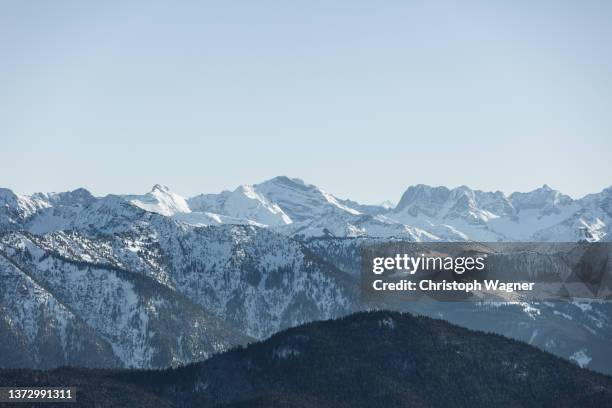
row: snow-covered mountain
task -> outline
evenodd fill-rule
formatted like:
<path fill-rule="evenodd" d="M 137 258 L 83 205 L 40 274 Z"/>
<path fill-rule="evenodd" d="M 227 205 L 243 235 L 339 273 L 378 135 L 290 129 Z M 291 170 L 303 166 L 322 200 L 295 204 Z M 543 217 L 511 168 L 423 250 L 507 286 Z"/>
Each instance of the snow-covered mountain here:
<path fill-rule="evenodd" d="M 530 192 L 505 195 L 501 192 L 485 192 L 462 186 L 453 189 L 421 185 L 411 186 L 405 192 L 397 205 L 367 205 L 339 198 L 315 186 L 294 178 L 277 177 L 259 184 L 239 186 L 236 190 L 185 198 L 160 185 L 156 185 L 147 194 L 115 196 L 115 200 L 124 201 L 144 210 L 166 216 L 192 226 L 230 225 L 250 225 L 269 228 L 285 235 L 308 238 L 324 236 L 351 237 L 361 236 L 387 238 L 393 237 L 422 241 L 591 241 L 611 240 L 610 230 L 612 223 L 612 187 L 580 199 L 574 199 L 555 190 L 546 185 Z M 34 233 L 45 233 L 72 227 L 76 219 L 84 219 L 80 212 L 100 200 L 83 189 L 65 193 L 38 193 L 31 196 L 19 196 L 3 188 L 0 192 L 0 230 L 16 230 L 24 228 Z"/>
<path fill-rule="evenodd" d="M 78 260 L 72 247 L 71 257 L 63 257 L 61 244 L 53 245 L 50 237 L 33 236 L 26 233 L 11 233 L 3 237 L 0 246 L 0 274 L 3 284 L 0 290 L 0 320 L 5 326 L 0 332 L 0 337 L 5 340 L 0 347 L 0 365 L 17 367 L 26 366 L 46 368 L 67 365 L 110 367 L 162 367 L 181 364 L 206 357 L 235 345 L 247 342 L 249 338 L 198 306 L 181 294 L 143 276 L 112 265 Z M 16 344 L 17 348 L 1 350 Z M 104 245 L 95 250 L 104 250 Z"/>
<path fill-rule="evenodd" d="M 133 204 L 147 211 L 154 212 L 166 216 L 172 216 L 179 213 L 190 213 L 191 210 L 185 199 L 177 194 L 170 191 L 168 187 L 156 184 L 151 191 L 143 195 L 132 195 L 122 196 L 124 198 Z"/>
<path fill-rule="evenodd" d="M 35 215 L 39 211 L 52 205 L 47 200 L 39 198 L 35 195 L 31 197 L 14 194 L 10 189 L 0 188 L 0 232 L 4 231 L 8 231 L 21 228 L 25 220 Z"/>
<path fill-rule="evenodd" d="M 317 187 L 296 179 L 277 177 L 260 184 L 240 187 L 236 191 L 204 195 L 187 200 L 193 211 L 205 211 L 228 217 L 231 223 L 250 222 L 270 227 L 284 234 L 309 237 L 326 236 L 350 237 L 363 236 L 388 238 L 395 237 L 421 240 L 530 241 L 591 241 L 607 240 L 612 222 L 612 193 L 610 189 L 575 200 L 545 185 L 533 191 L 506 196 L 501 192 L 484 192 L 463 186 L 452 189 L 419 185 L 408 188 L 397 205 L 365 205 L 349 200 L 343 200 Z"/>
<path fill-rule="evenodd" d="M 445 187 L 433 187 L 419 185 L 410 188 L 405 192 L 397 206 L 387 216 L 393 220 L 420 228 L 431 233 L 441 240 L 508 241 L 599 241 L 608 234 L 612 220 L 612 213 L 605 207 L 610 198 L 609 189 L 576 201 L 546 185 L 533 191 L 525 193 L 516 193 L 506 196 L 500 192 L 483 192 L 463 186 L 451 190 Z"/>
<path fill-rule="evenodd" d="M 263 225 L 276 226 L 290 224 L 294 221 L 277 205 L 258 192 L 253 186 L 244 185 L 231 192 L 225 191 L 219 194 L 203 194 L 189 199 L 190 208 L 194 211 L 221 214 L 240 220 L 250 220 Z"/>
<path fill-rule="evenodd" d="M 366 205 L 340 198 L 298 179 L 278 177 L 259 184 L 239 186 L 236 190 L 185 198 L 158 184 L 147 194 L 95 196 L 83 189 L 62 193 L 37 193 L 27 197 L 0 188 L 0 346 L 0 367 L 51 367 L 69 364 L 102 367 L 160 367 L 191 362 L 254 338 L 264 338 L 281 329 L 307 321 L 339 316 L 363 307 L 358 297 L 360 248 L 363 243 L 397 238 L 418 241 L 454 240 L 517 241 L 611 241 L 612 188 L 575 200 L 546 186 L 526 193 L 481 192 L 464 186 L 453 189 L 420 185 L 408 188 L 397 205 Z M 471 327 L 492 331 L 523 340 L 566 358 L 591 359 L 587 366 L 612 373 L 611 355 L 612 311 L 607 303 L 557 305 L 552 304 L 491 306 L 439 304 L 429 310 L 414 310 Z"/>
<path fill-rule="evenodd" d="M 0 273 L 7 284 L 0 291 L 0 335 L 7 345 L 19 344 L 26 358 L 17 353 L 0 353 L 0 366 L 27 366 L 40 367 L 74 364 L 92 366 L 159 367 L 184 364 L 205 358 L 216 352 L 306 321 L 322 319 L 347 313 L 355 304 L 356 286 L 344 273 L 313 255 L 303 244 L 265 228 L 239 225 L 196 227 L 160 214 L 144 210 L 123 197 L 108 195 L 77 211 L 73 219 L 64 220 L 63 230 L 44 234 L 34 234 L 25 230 L 6 232 L 0 236 Z M 79 354 L 69 352 L 73 349 L 81 350 Z"/>

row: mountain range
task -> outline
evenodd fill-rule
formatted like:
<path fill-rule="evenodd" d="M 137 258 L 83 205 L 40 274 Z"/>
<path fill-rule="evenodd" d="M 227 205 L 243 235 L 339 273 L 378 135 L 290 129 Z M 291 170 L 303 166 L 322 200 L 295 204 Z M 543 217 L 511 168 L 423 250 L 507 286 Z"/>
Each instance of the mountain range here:
<path fill-rule="evenodd" d="M 454 188 L 419 186 L 409 187 L 397 205 L 364 205 L 337 197 L 298 179 L 278 177 L 256 185 L 242 186 L 233 191 L 184 198 L 157 184 L 146 194 L 95 196 L 83 189 L 60 193 L 38 193 L 27 196 L 0 188 L 0 338 L 0 367 L 52 368 L 65 365 L 91 367 L 159 368 L 184 365 L 306 322 L 334 318 L 371 307 L 362 303 L 359 294 L 360 248 L 367 243 L 395 239 L 418 241 L 610 241 L 612 220 L 612 188 L 575 200 L 546 186 L 527 193 L 480 192 L 464 187 Z M 531 344 L 589 368 L 612 374 L 612 305 L 602 302 L 463 304 L 406 304 L 402 310 L 438 317 L 470 328 L 499 333 Z"/>
<path fill-rule="evenodd" d="M 18 195 L 7 189 L 0 189 L 0 229 L 7 230 L 24 228 L 34 233 L 44 233 L 73 228 L 82 209 L 97 201 L 125 201 L 145 210 L 169 217 L 193 226 L 204 226 L 228 224 L 251 225 L 269 228 L 285 235 L 307 237 L 333 236 L 338 237 L 396 237 L 418 241 L 539 241 L 550 242 L 610 240 L 610 226 L 612 222 L 612 187 L 579 199 L 574 199 L 546 185 L 530 192 L 505 195 L 500 192 L 484 192 L 463 186 L 452 189 L 422 185 L 411 186 L 405 191 L 397 205 L 365 205 L 349 200 L 344 200 L 299 179 L 281 176 L 255 185 L 243 185 L 234 190 L 185 198 L 160 185 L 156 185 L 147 194 L 93 197 L 85 188 L 63 193 L 38 193 L 28 196 Z"/>

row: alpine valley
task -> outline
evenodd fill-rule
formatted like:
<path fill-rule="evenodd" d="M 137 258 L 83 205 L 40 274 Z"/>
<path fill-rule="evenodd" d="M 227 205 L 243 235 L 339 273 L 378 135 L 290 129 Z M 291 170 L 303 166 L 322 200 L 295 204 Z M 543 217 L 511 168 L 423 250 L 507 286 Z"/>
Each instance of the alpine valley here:
<path fill-rule="evenodd" d="M 233 347 L 268 338 L 275 333 L 311 321 L 337 318 L 368 308 L 360 299 L 359 285 L 360 249 L 365 243 L 389 240 L 429 241 L 538 242 L 612 242 L 612 187 L 576 200 L 546 186 L 527 193 L 480 192 L 464 186 L 452 189 L 419 185 L 407 188 L 397 205 L 366 205 L 338 197 L 298 179 L 277 177 L 259 184 L 239 186 L 236 190 L 185 198 L 158 184 L 148 194 L 94 196 L 82 188 L 69 192 L 20 195 L 3 188 L 0 192 L 0 368 L 50 369 L 66 365 L 95 368 L 155 368 L 176 367 L 208 358 Z M 612 375 L 612 304 L 582 301 L 559 303 L 409 303 L 400 310 L 443 319 L 471 329 L 498 333 L 527 343 L 583 366 Z"/>

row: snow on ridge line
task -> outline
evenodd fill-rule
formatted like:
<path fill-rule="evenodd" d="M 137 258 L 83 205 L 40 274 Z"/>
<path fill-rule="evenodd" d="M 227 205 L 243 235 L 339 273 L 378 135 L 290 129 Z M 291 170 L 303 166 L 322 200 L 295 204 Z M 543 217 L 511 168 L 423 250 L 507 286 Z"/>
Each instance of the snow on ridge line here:
<path fill-rule="evenodd" d="M 297 179 L 278 177 L 259 184 L 239 186 L 235 191 L 197 196 L 187 199 L 160 185 L 155 185 L 151 191 L 143 195 L 118 196 L 141 209 L 174 218 L 184 223 L 198 226 L 226 224 L 241 224 L 275 228 L 280 232 L 290 234 L 338 235 L 343 236 L 415 236 L 408 233 L 406 226 L 425 232 L 420 239 L 452 240 L 555 241 L 600 241 L 609 240 L 612 217 L 608 210 L 612 195 L 612 187 L 578 200 L 574 200 L 546 186 L 527 193 L 514 193 L 508 196 L 500 192 L 488 193 L 462 186 L 452 190 L 421 185 L 408 189 L 395 208 L 363 205 L 349 200 L 341 200 L 320 188 Z M 8 217 L 0 213 L 0 230 L 5 222 L 9 229 L 19 228 L 28 219 L 43 214 L 37 221 L 42 227 L 36 228 L 36 220 L 26 227 L 35 233 L 70 226 L 69 221 L 78 215 L 80 208 L 98 200 L 82 189 L 66 193 L 38 193 L 32 196 L 19 196 L 6 189 L 0 189 L 0 212 L 3 205 L 9 209 Z M 62 206 L 62 211 L 55 210 L 56 206 Z"/>
<path fill-rule="evenodd" d="M 156 184 L 151 191 L 142 196 L 134 195 L 128 195 L 123 197 L 135 205 L 147 211 L 154 212 L 167 216 L 172 216 L 178 213 L 190 213 L 191 211 L 187 203 L 186 199 L 179 195 L 170 191 L 167 187 Z"/>

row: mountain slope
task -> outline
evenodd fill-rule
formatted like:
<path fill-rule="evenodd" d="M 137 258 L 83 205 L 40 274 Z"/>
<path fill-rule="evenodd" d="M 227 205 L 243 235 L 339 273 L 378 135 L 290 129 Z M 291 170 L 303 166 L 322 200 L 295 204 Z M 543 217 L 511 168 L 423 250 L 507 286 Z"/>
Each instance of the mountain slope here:
<path fill-rule="evenodd" d="M 189 207 L 194 211 L 222 214 L 236 219 L 249 220 L 265 225 L 273 226 L 289 224 L 293 222 L 289 216 L 276 204 L 272 202 L 258 192 L 251 186 L 244 185 L 239 187 L 233 192 L 226 191 L 219 194 L 204 194 L 188 199 Z"/>
<path fill-rule="evenodd" d="M 91 262 L 102 265 L 110 265 L 144 275 L 185 296 L 208 311 L 222 318 L 238 330 L 256 338 L 265 337 L 280 329 L 307 321 L 341 315 L 351 310 L 357 295 L 357 284 L 331 264 L 320 259 L 299 242 L 269 230 L 250 226 L 230 225 L 215 227 L 190 227 L 151 213 L 142 212 L 131 221 L 122 220 L 119 215 L 112 217 L 96 226 L 88 221 L 77 228 L 78 233 L 58 232 L 49 235 L 28 237 L 47 251 L 59 253 L 77 262 Z M 125 208 L 120 208 L 120 214 L 125 214 Z"/>
<path fill-rule="evenodd" d="M 184 198 L 170 191 L 168 187 L 156 184 L 149 193 L 141 196 L 135 195 L 129 196 L 124 196 L 124 198 L 133 204 L 147 211 L 158 213 L 162 215 L 171 216 L 180 213 L 187 213 L 192 212 Z"/>
<path fill-rule="evenodd" d="M 0 367 L 28 367 L 51 368 L 63 365 L 73 365 L 97 367 L 121 367 L 120 359 L 113 353 L 111 344 L 98 335 L 70 307 L 63 303 L 25 271 L 0 252 L 0 279 L 2 283 L 0 290 Z"/>
<path fill-rule="evenodd" d="M 63 370 L 43 373 L 26 371 L 0 371 L 0 385 L 19 383 L 76 386 L 84 396 L 75 406 L 96 400 L 100 406 L 116 406 L 135 395 L 141 396 L 141 403 L 134 406 L 150 406 L 167 404 L 177 407 L 418 407 L 479 407 L 502 406 L 527 407 L 608 407 L 612 398 L 612 378 L 585 370 L 527 345 L 495 335 L 467 330 L 442 321 L 391 312 L 357 313 L 339 320 L 312 323 L 278 333 L 266 341 L 224 353 L 201 363 L 173 370 L 129 372 L 114 372 Z M 121 394 L 107 392 L 118 387 L 126 388 L 128 392 Z"/>
<path fill-rule="evenodd" d="M 48 367 L 67 364 L 75 364 L 87 366 L 163 367 L 182 364 L 207 357 L 211 354 L 248 341 L 249 338 L 236 332 L 179 293 L 175 292 L 153 280 L 121 269 L 111 265 L 72 260 L 39 244 L 38 237 L 16 233 L 5 237 L 0 245 L 4 261 L 14 268 L 13 276 L 21 280 L 6 288 L 6 293 L 0 304 L 15 327 L 16 332 L 34 343 L 46 339 L 50 328 L 58 328 L 60 335 L 54 337 L 62 354 L 47 354 L 48 350 L 38 347 L 29 347 L 26 354 Z M 109 345 L 111 350 L 105 349 L 106 359 L 89 361 L 85 356 Z M 76 340 L 67 334 L 70 330 L 83 348 L 78 355 L 70 355 L 70 344 Z M 90 347 L 83 346 L 92 334 L 96 341 Z M 2 267 L 4 273 L 10 272 L 9 268 Z M 23 294 L 15 298 L 13 291 Z M 8 365 L 2 357 L 0 364 Z M 25 289 L 31 299 L 25 297 Z M 77 358 L 84 353 L 85 357 Z"/>
<path fill-rule="evenodd" d="M 161 215 L 143 210 L 117 196 L 108 196 L 84 208 L 70 223 L 71 231 L 61 231 L 44 235 L 16 232 L 0 237 L 0 248 L 13 263 L 40 281 L 53 297 L 70 306 L 72 311 L 86 322 L 99 337 L 112 346 L 114 354 L 126 367 L 158 367 L 181 364 L 197 360 L 253 337 L 262 338 L 284 328 L 308 321 L 342 315 L 350 311 L 355 304 L 357 284 L 332 265 L 318 258 L 299 242 L 266 229 L 249 226 L 194 227 Z M 26 299 L 8 296 L 5 301 L 15 308 Z"/>

